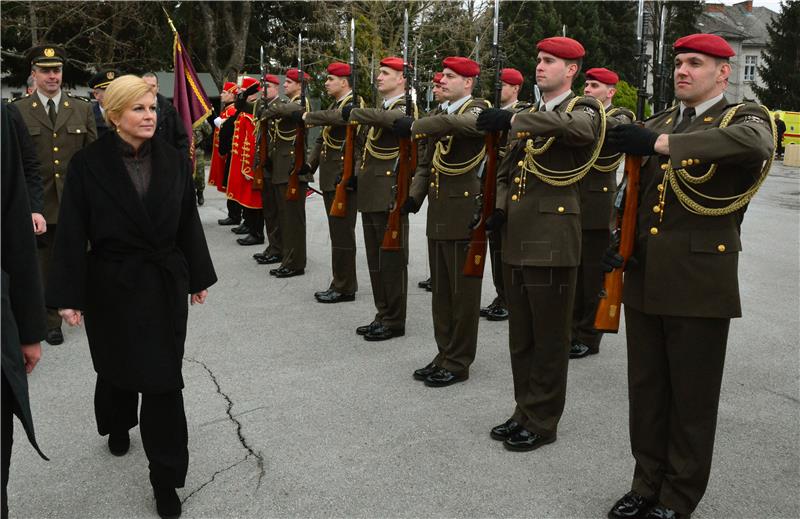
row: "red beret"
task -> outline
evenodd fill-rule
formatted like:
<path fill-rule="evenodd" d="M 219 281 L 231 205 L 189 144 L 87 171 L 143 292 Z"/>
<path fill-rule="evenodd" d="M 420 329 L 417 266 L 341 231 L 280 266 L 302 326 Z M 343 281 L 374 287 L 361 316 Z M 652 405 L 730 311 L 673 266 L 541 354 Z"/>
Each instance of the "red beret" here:
<path fill-rule="evenodd" d="M 246 76 L 242 78 L 242 83 L 241 87 L 244 91 L 245 90 L 255 84 L 259 84 L 259 86 L 258 90 L 260 90 L 261 89 L 259 81 L 257 79 L 247 76 Z"/>
<path fill-rule="evenodd" d="M 573 60 L 581 58 L 585 55 L 585 51 L 582 45 L 577 41 L 571 38 L 563 37 L 550 37 L 542 40 L 537 43 L 537 50 L 549 53 L 559 58 Z"/>
<path fill-rule="evenodd" d="M 264 81 L 277 85 L 279 85 L 280 81 L 278 77 L 274 75 L 270 74 L 266 74 L 264 77 Z"/>
<path fill-rule="evenodd" d="M 299 79 L 299 72 L 297 68 L 294 68 L 287 70 L 286 75 L 287 78 L 293 81 L 297 82 L 301 81 Z M 310 75 L 304 72 L 304 77 L 305 81 L 311 80 L 310 79 Z"/>
<path fill-rule="evenodd" d="M 521 72 L 513 68 L 505 68 L 501 70 L 500 77 L 501 81 L 510 85 L 521 85 L 524 81 L 523 74 L 522 76 Z"/>
<path fill-rule="evenodd" d="M 334 76 L 341 77 L 346 77 L 350 76 L 351 72 L 351 68 L 349 64 L 340 62 L 332 62 L 327 68 L 327 73 Z"/>
<path fill-rule="evenodd" d="M 380 60 L 380 66 L 384 66 L 392 69 L 398 71 L 403 71 L 403 59 L 398 57 L 388 57 Z"/>
<path fill-rule="evenodd" d="M 449 68 L 457 74 L 466 77 L 477 77 L 480 73 L 480 65 L 476 62 L 468 58 L 453 56 L 444 59 L 442 63 L 445 68 Z"/>
<path fill-rule="evenodd" d="M 223 90 L 224 92 L 233 93 L 236 91 L 237 87 L 236 83 L 228 81 L 229 82 L 225 82 L 223 86 Z"/>
<path fill-rule="evenodd" d="M 619 76 L 614 72 L 606 68 L 592 68 L 586 71 L 586 78 L 590 80 L 595 80 L 608 85 L 616 85 L 619 81 Z"/>
<path fill-rule="evenodd" d="M 673 45 L 675 55 L 686 52 L 696 52 L 719 58 L 730 58 L 736 54 L 726 40 L 719 36 L 711 34 L 693 34 L 677 39 Z"/>
<path fill-rule="evenodd" d="M 434 84 L 441 84 L 441 80 L 443 76 L 443 73 L 441 72 L 436 72 L 433 77 L 433 80 L 432 80 Z"/>

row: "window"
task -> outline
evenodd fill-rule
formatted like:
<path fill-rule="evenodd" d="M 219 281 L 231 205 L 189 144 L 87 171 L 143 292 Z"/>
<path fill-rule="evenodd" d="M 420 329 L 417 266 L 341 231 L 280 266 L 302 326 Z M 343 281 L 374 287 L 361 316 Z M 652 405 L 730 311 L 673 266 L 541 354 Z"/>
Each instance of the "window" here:
<path fill-rule="evenodd" d="M 757 60 L 757 56 L 753 55 L 745 56 L 744 81 L 754 81 L 755 79 Z"/>

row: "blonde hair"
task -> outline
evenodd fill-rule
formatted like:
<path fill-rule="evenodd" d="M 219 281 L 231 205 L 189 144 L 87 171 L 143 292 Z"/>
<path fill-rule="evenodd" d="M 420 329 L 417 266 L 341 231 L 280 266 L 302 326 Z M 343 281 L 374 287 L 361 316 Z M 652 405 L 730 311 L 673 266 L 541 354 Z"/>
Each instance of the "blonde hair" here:
<path fill-rule="evenodd" d="M 134 104 L 139 98 L 148 93 L 152 94 L 152 89 L 141 77 L 133 75 L 124 75 L 112 81 L 106 89 L 103 100 L 104 118 L 109 127 L 114 128 L 116 127 L 112 121 L 110 116 L 120 117 L 124 111 Z"/>

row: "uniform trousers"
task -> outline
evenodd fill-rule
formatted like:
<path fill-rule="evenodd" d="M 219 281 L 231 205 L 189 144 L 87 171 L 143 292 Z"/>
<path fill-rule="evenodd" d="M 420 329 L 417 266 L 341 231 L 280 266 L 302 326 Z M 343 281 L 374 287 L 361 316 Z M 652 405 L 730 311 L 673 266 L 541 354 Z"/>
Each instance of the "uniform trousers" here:
<path fill-rule="evenodd" d="M 259 237 L 263 237 L 263 226 L 264 228 L 263 211 L 261 208 L 253 208 L 243 207 L 242 212 L 244 224 L 247 226 L 251 235 Z"/>
<path fill-rule="evenodd" d="M 577 267 L 527 267 L 504 264 L 504 277 L 509 314 L 509 342 L 516 408 L 512 418 L 528 430 L 544 436 L 555 436 L 565 403 L 569 354 L 569 340 Z"/>
<path fill-rule="evenodd" d="M 358 288 L 356 270 L 356 247 L 355 228 L 357 217 L 357 192 L 347 192 L 346 201 L 346 213 L 344 217 L 338 217 L 330 216 L 330 212 L 335 196 L 335 191 L 324 191 L 323 196 L 331 243 L 331 256 L 332 280 L 329 288 L 343 294 L 354 294 Z"/>
<path fill-rule="evenodd" d="M 572 324 L 572 339 L 579 341 L 589 347 L 591 351 L 597 352 L 603 335 L 594 328 L 595 315 L 599 300 L 598 296 L 603 286 L 604 274 L 600 264 L 603 254 L 610 244 L 610 232 L 606 229 L 598 230 L 584 230 L 582 234 L 581 257 L 581 264 L 578 269 L 576 290 Z"/>
<path fill-rule="evenodd" d="M 457 375 L 467 376 L 471 365 L 476 356 L 482 278 L 464 276 L 463 269 L 467 256 L 469 241 L 453 240 L 435 240 L 429 238 L 428 245 L 432 290 L 432 311 L 434 334 L 439 352 L 433 362 L 437 366 L 444 368 Z"/>
<path fill-rule="evenodd" d="M 704 494 L 709 478 L 715 437 L 717 414 L 730 319 L 682 317 L 647 314 L 624 304 L 627 342 L 631 449 L 636 462 L 631 490 L 647 498 L 656 500 L 680 513 L 688 514 L 693 511 Z"/>
<path fill-rule="evenodd" d="M 228 217 L 236 221 L 236 222 L 240 222 L 242 218 L 242 207 L 239 203 L 234 200 L 228 199 L 227 202 Z"/>
<path fill-rule="evenodd" d="M 184 486 L 189 461 L 188 444 L 188 435 L 182 391 L 176 390 L 158 394 L 142 393 L 141 410 L 137 419 L 137 412 L 139 393 L 117 387 L 110 382 L 98 376 L 95 391 L 94 404 L 98 433 L 103 436 L 111 433 L 123 433 L 139 424 L 143 447 L 149 462 L 150 480 L 155 487 L 179 488 Z"/>
<path fill-rule="evenodd" d="M 361 216 L 367 260 L 376 313 L 374 320 L 391 329 L 404 329 L 406 321 L 408 276 L 407 272 L 408 254 L 408 215 L 401 217 L 402 235 L 400 251 L 386 251 L 381 248 L 388 220 L 388 212 L 363 212 Z"/>
<path fill-rule="evenodd" d="M 268 241 L 268 245 L 265 251 L 265 255 L 270 256 L 282 256 L 283 252 L 281 237 L 281 230 L 279 224 L 279 218 L 277 198 L 280 192 L 278 186 L 270 182 L 266 177 L 261 191 L 262 195 L 263 218 L 266 231 L 266 237 Z"/>
<path fill-rule="evenodd" d="M 50 263 L 52 258 L 52 253 L 55 242 L 55 238 L 58 225 L 47 223 L 47 230 L 44 234 L 37 236 L 37 253 L 41 272 L 43 289 L 46 291 L 46 285 L 48 277 Z M 62 323 L 62 319 L 57 309 L 47 308 L 47 330 L 60 328 Z"/>
<path fill-rule="evenodd" d="M 278 209 L 283 249 L 281 266 L 293 270 L 305 270 L 307 260 L 306 249 L 306 217 L 305 210 L 307 183 L 300 181 L 300 198 L 295 201 L 286 201 L 286 194 L 288 187 L 287 183 L 277 185 L 278 191 L 276 198 Z"/>

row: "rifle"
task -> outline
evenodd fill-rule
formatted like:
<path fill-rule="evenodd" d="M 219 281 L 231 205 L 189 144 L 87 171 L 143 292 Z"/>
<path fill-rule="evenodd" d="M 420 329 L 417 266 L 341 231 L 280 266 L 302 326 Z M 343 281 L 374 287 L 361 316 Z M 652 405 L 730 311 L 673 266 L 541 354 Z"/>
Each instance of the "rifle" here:
<path fill-rule="evenodd" d="M 355 148 L 357 133 L 357 124 L 352 122 L 347 125 L 346 129 L 343 162 L 343 170 L 341 178 L 336 187 L 335 196 L 330 209 L 330 216 L 344 218 L 347 214 L 347 187 L 351 178 L 355 173 Z M 358 106 L 358 97 L 356 91 L 356 51 L 355 28 L 354 18 L 351 18 L 351 36 L 350 59 L 351 74 L 349 80 L 352 91 L 352 102 Z"/>
<path fill-rule="evenodd" d="M 402 249 L 402 208 L 408 198 L 410 179 L 413 172 L 416 168 L 417 160 L 417 146 L 412 137 L 398 138 L 399 149 L 398 153 L 396 183 L 393 189 L 395 193 L 395 199 L 390 207 L 387 225 L 382 244 L 382 250 L 397 251 Z M 408 57 L 409 26 L 408 21 L 408 11 L 404 10 L 403 76 L 405 80 L 405 89 L 404 96 L 406 113 L 406 117 L 414 117 L 414 108 L 410 91 L 412 77 Z"/>
<path fill-rule="evenodd" d="M 267 132 L 263 125 L 259 120 L 258 124 L 257 143 L 257 150 L 253 172 L 253 185 L 255 189 L 259 190 L 263 189 L 264 179 L 265 173 L 264 169 L 268 159 L 267 152 Z M 262 94 L 262 100 L 266 94 L 266 68 L 263 45 L 260 48 L 260 67 Z"/>
<path fill-rule="evenodd" d="M 305 193 L 300 193 L 299 177 L 299 173 L 305 164 L 305 144 L 306 132 L 305 125 L 302 121 L 298 126 L 295 137 L 294 148 L 294 166 L 288 180 L 286 195 L 285 199 L 288 201 L 295 201 L 299 200 L 301 195 L 305 197 Z M 302 34 L 298 34 L 298 77 L 300 84 L 300 103 L 303 110 L 306 108 L 305 83 L 305 75 L 303 67 L 302 52 Z"/>
<path fill-rule="evenodd" d="M 622 185 L 624 192 L 624 202 L 617 201 L 617 228 L 614 232 L 614 241 L 619 243 L 619 253 L 623 259 L 623 266 L 605 274 L 603 287 L 599 295 L 599 301 L 594 324 L 596 330 L 604 332 L 618 333 L 622 301 L 624 267 L 632 254 L 635 238 L 637 220 L 640 173 L 642 158 L 638 156 L 625 155 L 625 176 Z M 647 68 L 645 59 L 646 45 L 643 35 L 643 25 L 644 21 L 643 0 L 640 0 L 638 27 L 638 38 L 640 47 L 639 92 L 639 101 L 637 105 L 637 118 L 640 122 L 644 117 L 644 103 L 646 95 Z"/>
<path fill-rule="evenodd" d="M 470 242 L 466 260 L 463 269 L 463 275 L 471 277 L 482 277 L 486 260 L 487 240 L 486 221 L 493 211 L 495 204 L 496 185 L 500 132 L 490 132 L 485 136 L 486 160 L 483 179 L 482 193 L 477 196 L 476 200 L 479 204 L 477 220 L 471 231 Z M 494 9 L 494 30 L 492 46 L 492 59 L 495 67 L 494 88 L 494 106 L 499 108 L 502 88 L 501 80 L 502 58 L 499 44 L 502 28 L 499 18 L 499 0 L 495 0 Z"/>

